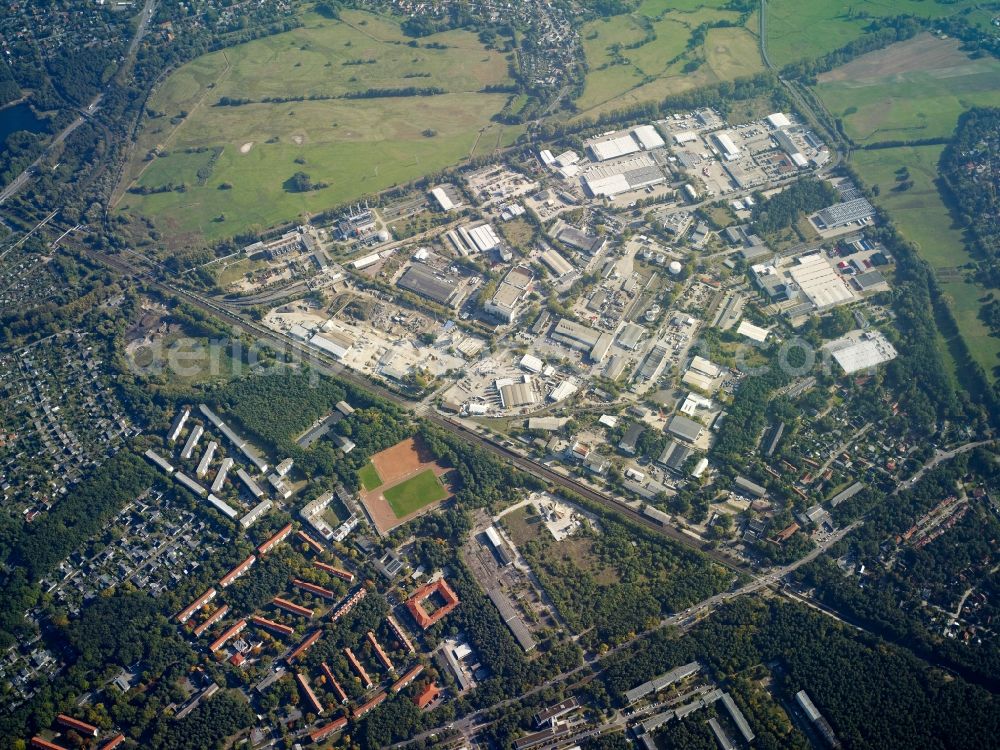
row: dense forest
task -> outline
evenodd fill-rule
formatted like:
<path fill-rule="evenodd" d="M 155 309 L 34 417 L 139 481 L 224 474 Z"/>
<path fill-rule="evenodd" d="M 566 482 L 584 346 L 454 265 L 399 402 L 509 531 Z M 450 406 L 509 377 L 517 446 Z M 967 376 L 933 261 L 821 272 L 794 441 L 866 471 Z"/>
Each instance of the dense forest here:
<path fill-rule="evenodd" d="M 966 228 L 966 240 L 971 254 L 976 260 L 976 278 L 990 289 L 1000 288 L 1000 171 L 1000 108 L 976 108 L 965 113 L 960 119 L 954 138 L 942 154 L 940 165 L 942 179 L 957 209 L 960 223 Z M 990 328 L 994 336 L 1000 336 L 1000 303 L 991 292 L 979 315 Z"/>
<path fill-rule="evenodd" d="M 771 234 L 794 225 L 803 214 L 810 214 L 839 201 L 837 191 L 827 182 L 810 177 L 801 179 L 767 200 L 763 195 L 756 195 L 757 202 L 753 209 L 752 218 L 757 232 Z"/>

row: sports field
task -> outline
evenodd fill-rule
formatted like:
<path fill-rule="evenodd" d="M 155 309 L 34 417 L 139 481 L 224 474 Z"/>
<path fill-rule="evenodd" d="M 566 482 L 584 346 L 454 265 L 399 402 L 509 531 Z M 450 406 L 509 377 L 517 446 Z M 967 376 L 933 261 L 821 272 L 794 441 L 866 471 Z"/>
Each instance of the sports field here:
<path fill-rule="evenodd" d="M 423 441 L 417 437 L 404 440 L 372 456 L 371 461 L 358 473 L 362 486 L 361 501 L 376 529 L 383 534 L 434 508 L 449 496 L 450 492 L 441 477 L 448 473 L 447 468 L 437 463 L 436 458 Z"/>
<path fill-rule="evenodd" d="M 358 473 L 359 479 L 363 487 L 367 492 L 378 488 L 382 484 L 382 480 L 374 466 L 370 463 L 364 466 Z"/>
<path fill-rule="evenodd" d="M 976 0 L 955 0 L 951 2 L 934 2 L 930 0 L 798 0 L 766 0 L 766 29 L 768 53 L 773 64 L 778 67 L 804 59 L 813 59 L 840 48 L 863 35 L 872 18 L 911 15 L 928 18 L 943 18 L 982 5 Z"/>
<path fill-rule="evenodd" d="M 448 494 L 441 481 L 430 468 L 421 473 L 390 488 L 385 490 L 384 495 L 398 518 L 403 518 L 421 509 L 430 504 L 444 499 Z"/>
<path fill-rule="evenodd" d="M 954 313 L 959 329 L 975 360 L 991 375 L 1000 363 L 1000 342 L 979 319 L 980 299 L 989 292 L 980 285 L 963 281 L 964 274 L 958 267 L 972 260 L 966 249 L 961 231 L 957 228 L 936 186 L 937 166 L 943 147 L 939 146 L 907 147 L 854 152 L 851 162 L 868 185 L 879 185 L 880 193 L 877 202 L 889 211 L 904 236 L 917 245 L 919 253 L 935 270 Z M 907 168 L 913 188 L 900 192 L 893 189 L 897 184 L 897 169 Z"/>
<path fill-rule="evenodd" d="M 605 111 L 644 101 L 654 101 L 688 89 L 755 73 L 763 69 L 756 36 L 751 30 L 757 28 L 756 15 L 751 15 L 744 26 L 740 26 L 741 13 L 727 8 L 723 0 L 694 1 L 690 0 L 644 0 L 635 12 L 590 22 L 581 29 L 581 38 L 588 66 L 585 89 L 576 103 L 583 115 L 593 116 Z M 694 37 L 699 26 L 721 21 L 732 23 L 732 27 L 707 29 L 703 39 Z"/>
<path fill-rule="evenodd" d="M 151 194 L 123 193 L 117 209 L 150 217 L 158 229 L 180 247 L 290 220 L 403 183 L 514 141 L 520 131 L 491 122 L 490 118 L 506 104 L 509 94 L 481 93 L 485 87 L 509 83 L 507 58 L 499 52 L 485 49 L 472 32 L 452 31 L 423 38 L 413 47 L 394 21 L 365 12 L 345 10 L 342 22 L 306 14 L 302 28 L 199 57 L 176 71 L 156 92 L 147 107 L 151 114 L 140 134 L 123 188 L 140 189 Z M 439 89 L 445 93 L 368 98 L 338 98 L 372 90 Z M 309 192 L 292 192 L 287 181 L 297 171 L 326 186 Z M 219 106 L 223 97 L 252 101 L 238 106 Z M 269 98 L 299 99 L 303 101 L 265 102 Z M 156 192 L 171 184 L 185 189 Z"/>
<path fill-rule="evenodd" d="M 819 76 L 816 91 L 832 115 L 843 120 L 846 133 L 857 143 L 919 139 L 950 136 L 955 129 L 960 113 L 974 106 L 995 106 L 1000 104 L 1000 60 L 987 56 L 974 60 L 960 50 L 960 41 L 922 34 L 914 38 L 862 56 L 839 68 Z"/>

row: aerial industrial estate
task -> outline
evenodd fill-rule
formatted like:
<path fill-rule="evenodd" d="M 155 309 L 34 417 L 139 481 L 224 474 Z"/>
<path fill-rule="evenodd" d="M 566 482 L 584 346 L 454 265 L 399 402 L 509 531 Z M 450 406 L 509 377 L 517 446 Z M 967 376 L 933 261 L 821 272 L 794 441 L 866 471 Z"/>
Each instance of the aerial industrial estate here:
<path fill-rule="evenodd" d="M 996 270 L 1000 137 L 1000 17 L 972 0 L 933 3 L 705 2 L 412 3 L 408 0 L 140 3 L 14 4 L 0 13 L 0 650 L 0 746 L 16 748 L 519 750 L 993 747 L 1000 724 L 998 392 Z"/>

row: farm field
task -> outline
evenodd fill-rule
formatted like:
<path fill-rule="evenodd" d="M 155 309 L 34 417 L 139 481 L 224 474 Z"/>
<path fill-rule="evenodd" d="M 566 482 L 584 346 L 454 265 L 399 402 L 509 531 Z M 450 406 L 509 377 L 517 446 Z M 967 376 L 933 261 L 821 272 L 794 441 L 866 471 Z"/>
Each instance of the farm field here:
<path fill-rule="evenodd" d="M 398 518 L 403 518 L 421 509 L 430 504 L 444 499 L 449 494 L 431 468 L 391 488 L 385 490 L 384 495 Z"/>
<path fill-rule="evenodd" d="M 739 12 L 726 9 L 723 2 L 668 2 L 664 0 L 645 0 L 635 12 L 589 22 L 581 29 L 581 38 L 589 69 L 583 94 L 575 103 L 582 114 L 590 116 L 639 102 L 655 100 L 692 88 L 755 73 L 763 69 L 756 36 L 748 29 L 756 27 L 756 16 L 751 16 L 744 26 L 738 25 L 743 17 Z M 697 27 L 725 20 L 735 26 L 707 29 L 703 40 L 692 38 Z"/>
<path fill-rule="evenodd" d="M 960 113 L 974 106 L 992 106 L 1000 103 L 1000 61 L 989 56 L 974 60 L 960 50 L 959 41 L 922 34 L 914 38 L 862 56 L 839 68 L 819 76 L 816 91 L 832 115 L 843 120 L 846 133 L 860 144 L 890 140 L 908 140 L 950 136 L 954 132 Z"/>
<path fill-rule="evenodd" d="M 457 31 L 428 36 L 413 48 L 393 20 L 358 11 L 346 11 L 342 22 L 307 14 L 300 29 L 203 56 L 180 68 L 156 91 L 149 104 L 151 115 L 143 128 L 124 185 L 149 194 L 123 193 L 117 206 L 122 212 L 147 216 L 179 245 L 193 245 L 314 213 L 418 177 L 512 142 L 521 131 L 490 122 L 490 117 L 506 104 L 509 94 L 481 92 L 486 87 L 509 83 L 507 59 L 499 52 L 486 50 L 472 33 Z M 445 94 L 348 99 L 337 98 L 373 89 L 441 89 Z M 291 193 L 287 180 L 302 171 L 323 188 Z M 219 106 L 221 98 L 252 101 L 236 106 Z M 267 98 L 299 98 L 303 101 L 267 102 Z M 182 185 L 185 189 L 159 192 L 169 185 Z"/>
<path fill-rule="evenodd" d="M 950 303 L 961 333 L 975 359 L 990 375 L 1000 363 L 1000 340 L 991 336 L 989 330 L 977 317 L 980 307 L 979 298 L 988 293 L 985 287 L 964 281 L 955 269 L 971 260 L 964 245 L 961 231 L 954 227 L 949 211 L 936 187 L 937 167 L 943 147 L 938 146 L 919 147 L 906 147 L 854 152 L 852 163 L 867 184 L 880 186 L 880 193 L 877 202 L 890 212 L 903 235 L 918 246 L 920 254 L 938 273 L 942 288 Z M 906 166 L 914 186 L 905 192 L 894 192 L 898 170 Z"/>
<path fill-rule="evenodd" d="M 943 18 L 980 5 L 976 0 L 957 0 L 945 3 L 922 0 L 867 0 L 860 2 L 849 0 L 766 0 L 766 29 L 768 53 L 773 65 L 780 67 L 804 59 L 815 58 L 842 47 L 863 35 L 872 18 L 906 15 L 928 18 Z"/>

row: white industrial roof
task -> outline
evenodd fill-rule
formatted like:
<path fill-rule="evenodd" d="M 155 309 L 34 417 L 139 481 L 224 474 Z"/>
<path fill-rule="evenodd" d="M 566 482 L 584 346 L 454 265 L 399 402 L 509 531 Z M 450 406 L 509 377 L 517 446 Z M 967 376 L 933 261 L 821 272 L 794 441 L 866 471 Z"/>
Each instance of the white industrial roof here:
<path fill-rule="evenodd" d="M 723 132 L 713 134 L 715 139 L 727 158 L 733 158 L 739 154 L 739 149 L 728 134 Z"/>
<path fill-rule="evenodd" d="M 791 123 L 788 117 L 784 113 L 778 112 L 767 116 L 767 121 L 773 128 L 778 129 L 788 127 Z"/>
<path fill-rule="evenodd" d="M 349 350 L 351 346 L 345 346 L 339 342 L 333 340 L 321 334 L 318 333 L 309 340 L 310 344 L 338 358 L 342 358 Z"/>
<path fill-rule="evenodd" d="M 556 166 L 565 167 L 577 163 L 580 159 L 579 155 L 572 150 L 568 150 L 558 155 L 555 159 Z"/>
<path fill-rule="evenodd" d="M 737 329 L 737 333 L 747 337 L 755 341 L 761 342 L 765 341 L 770 332 L 768 329 L 762 328 L 746 321 L 742 321 Z"/>
<path fill-rule="evenodd" d="M 485 224 L 468 230 L 468 234 L 471 238 L 480 252 L 487 252 L 499 246 L 500 242 L 499 238 L 493 228 L 490 224 Z"/>
<path fill-rule="evenodd" d="M 894 347 L 880 332 L 867 332 L 860 338 L 844 338 L 830 343 L 827 348 L 831 351 L 834 358 L 847 374 L 879 365 L 892 360 L 898 355 Z"/>
<path fill-rule="evenodd" d="M 568 380 L 561 383 L 550 392 L 549 397 L 552 401 L 558 402 L 567 398 L 572 395 L 578 390 L 578 386 L 574 383 Z"/>
<path fill-rule="evenodd" d="M 805 156 L 799 152 L 795 152 L 790 155 L 792 162 L 798 167 L 802 168 L 807 167 L 809 163 Z"/>
<path fill-rule="evenodd" d="M 554 163 L 555 159 L 551 151 L 546 149 L 539 152 L 539 156 L 541 160 L 545 166 L 549 166 Z"/>
<path fill-rule="evenodd" d="M 711 378 L 717 377 L 721 372 L 721 368 L 709 360 L 699 356 L 695 356 L 691 361 L 690 369 L 703 374 Z"/>
<path fill-rule="evenodd" d="M 431 194 L 438 203 L 442 210 L 447 211 L 455 207 L 453 203 L 442 188 L 437 187 L 431 190 Z"/>
<path fill-rule="evenodd" d="M 791 268 L 790 273 L 793 279 L 809 300 L 819 309 L 823 309 L 844 303 L 854 299 L 855 295 L 846 281 L 820 253 L 816 253 L 798 258 L 798 264 Z"/>
<path fill-rule="evenodd" d="M 666 144 L 655 127 L 651 125 L 642 125 L 632 129 L 632 135 L 644 150 L 649 150 L 662 147 Z"/>
<path fill-rule="evenodd" d="M 640 149 L 639 143 L 630 135 L 620 135 L 612 138 L 595 142 L 589 146 L 594 156 L 598 161 L 602 161 L 636 152 Z"/>
<path fill-rule="evenodd" d="M 606 177 L 593 177 L 585 176 L 584 180 L 589 191 L 595 196 L 602 196 L 613 197 L 619 194 L 630 191 L 631 187 L 626 177 L 622 174 L 614 174 Z"/>
<path fill-rule="evenodd" d="M 540 373 L 544 365 L 543 361 L 537 357 L 529 354 L 525 354 L 520 361 L 520 366 L 526 370 L 533 373 Z"/>
<path fill-rule="evenodd" d="M 673 134 L 673 138 L 678 145 L 682 145 L 691 142 L 695 141 L 699 138 L 696 133 L 692 131 L 682 131 Z"/>

